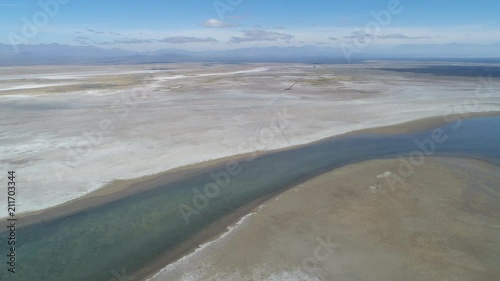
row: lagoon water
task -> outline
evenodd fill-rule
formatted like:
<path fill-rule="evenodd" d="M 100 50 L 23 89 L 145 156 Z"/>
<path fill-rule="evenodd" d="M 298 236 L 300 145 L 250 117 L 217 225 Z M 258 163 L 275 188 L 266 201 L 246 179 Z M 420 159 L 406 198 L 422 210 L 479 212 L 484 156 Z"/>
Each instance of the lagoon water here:
<path fill-rule="evenodd" d="M 418 133 L 393 135 L 362 134 L 342 136 L 285 151 L 270 153 L 251 160 L 243 159 L 237 163 L 242 172 L 231 177 L 228 186 L 220 188 L 219 194 L 209 199 L 208 205 L 189 217 L 190 222 L 186 223 L 179 206 L 189 206 L 194 209 L 193 200 L 196 189 L 202 192 L 205 185 L 215 182 L 209 173 L 194 175 L 173 183 L 166 184 L 115 202 L 62 218 L 21 228 L 17 233 L 17 274 L 7 272 L 6 263 L 2 262 L 0 268 L 0 280 L 103 281 L 118 280 L 123 272 L 136 276 L 155 260 L 212 223 L 242 206 L 255 200 L 284 190 L 299 183 L 333 169 L 353 163 L 374 159 L 406 156 L 421 151 L 414 140 L 432 139 L 432 129 Z M 442 143 L 433 142 L 434 156 L 456 156 L 478 158 L 500 166 L 500 117 L 481 117 L 448 124 L 441 128 L 448 138 Z M 0 256 L 6 257 L 6 232 L 0 233 Z M 225 166 L 214 169 L 214 173 L 227 170 Z"/>

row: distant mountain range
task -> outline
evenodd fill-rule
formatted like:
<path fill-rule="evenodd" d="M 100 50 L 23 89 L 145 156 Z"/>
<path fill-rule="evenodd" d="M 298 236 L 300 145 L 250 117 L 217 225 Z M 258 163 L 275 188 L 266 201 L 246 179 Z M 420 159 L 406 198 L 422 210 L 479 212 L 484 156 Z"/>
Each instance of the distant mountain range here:
<path fill-rule="evenodd" d="M 286 61 L 295 62 L 311 62 L 316 61 L 319 63 L 325 60 L 332 61 L 338 61 L 342 58 L 342 54 L 337 50 L 333 48 L 320 48 L 313 46 L 291 47 L 280 47 L 248 48 L 218 51 L 188 51 L 180 49 L 163 49 L 155 51 L 141 52 L 128 51 L 120 49 L 109 49 L 92 46 L 76 46 L 53 43 L 55 44 L 21 45 L 17 46 L 18 53 L 14 52 L 12 46 L 5 44 L 0 44 L 0 65 L 57 64 L 92 63 L 145 63 L 168 62 L 195 62 L 199 61 L 214 62 L 264 62 L 271 61 L 282 62 Z"/>
<path fill-rule="evenodd" d="M 266 47 L 246 48 L 218 51 L 190 51 L 179 49 L 166 49 L 144 52 L 102 48 L 94 46 L 77 46 L 53 43 L 54 44 L 18 45 L 16 53 L 10 44 L 0 44 L 0 65 L 26 65 L 49 64 L 112 64 L 145 63 L 192 62 L 221 62 L 228 63 L 251 62 L 297 62 L 320 63 L 341 63 L 347 61 L 340 48 L 325 48 L 309 45 L 297 47 Z M 389 49 L 368 48 L 352 56 L 353 61 L 372 59 L 388 59 L 415 58 L 419 59 L 446 58 L 472 58 L 471 53 L 475 53 L 479 50 L 483 57 L 494 58 L 500 58 L 500 44 L 484 45 L 451 44 L 443 45 L 404 45 Z"/>

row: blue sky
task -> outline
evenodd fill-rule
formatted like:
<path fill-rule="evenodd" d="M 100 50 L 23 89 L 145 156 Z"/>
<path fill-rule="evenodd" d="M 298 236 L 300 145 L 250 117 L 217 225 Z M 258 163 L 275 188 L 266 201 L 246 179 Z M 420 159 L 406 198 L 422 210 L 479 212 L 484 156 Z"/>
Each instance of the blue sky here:
<path fill-rule="evenodd" d="M 369 1 L 319 0 L 304 1 L 282 0 L 179 0 L 110 1 L 93 0 L 0 0 L 0 43 L 8 44 L 12 42 L 29 44 L 48 43 L 60 43 L 76 45 L 93 45 L 107 48 L 116 47 L 134 50 L 153 50 L 163 48 L 177 48 L 193 50 L 218 49 L 265 46 L 289 46 L 312 45 L 331 47 L 341 44 L 366 44 L 376 48 L 409 44 L 447 44 L 452 43 L 484 45 L 500 43 L 500 1 L 490 0 L 373 0 Z M 57 11 L 51 14 L 38 3 L 56 3 Z M 380 12 L 385 15 L 390 14 L 390 21 L 380 21 L 373 15 Z M 26 33 L 28 24 L 32 24 L 37 28 L 36 32 Z M 43 20 L 43 13 L 48 21 L 37 24 L 34 19 L 37 15 Z M 390 7 L 399 7 L 396 13 Z"/>

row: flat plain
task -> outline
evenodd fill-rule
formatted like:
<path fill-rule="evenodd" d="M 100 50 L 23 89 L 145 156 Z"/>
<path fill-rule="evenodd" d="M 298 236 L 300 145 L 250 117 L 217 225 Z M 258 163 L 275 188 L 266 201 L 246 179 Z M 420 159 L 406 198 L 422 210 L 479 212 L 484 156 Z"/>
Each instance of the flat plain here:
<path fill-rule="evenodd" d="M 473 112 L 497 111 L 500 107 L 499 80 L 480 75 L 457 76 L 456 70 L 445 75 L 400 71 L 401 68 L 430 68 L 441 63 L 389 62 L 374 62 L 340 65 L 276 64 L 182 64 L 8 67 L 0 67 L 0 140 L 1 170 L 17 170 L 19 183 L 25 188 L 19 195 L 20 213 L 24 214 L 56 206 L 100 190 L 112 181 L 135 179 L 195 163 L 257 151 L 264 151 L 308 143 L 316 140 L 357 130 L 401 123 L 422 118 L 440 116 L 445 120 L 451 113 L 467 115 Z M 462 68 L 478 67 L 476 64 L 460 64 Z M 495 70 L 494 65 L 490 64 L 481 68 Z M 0 200 L 5 200 L 5 194 L 0 194 Z"/>

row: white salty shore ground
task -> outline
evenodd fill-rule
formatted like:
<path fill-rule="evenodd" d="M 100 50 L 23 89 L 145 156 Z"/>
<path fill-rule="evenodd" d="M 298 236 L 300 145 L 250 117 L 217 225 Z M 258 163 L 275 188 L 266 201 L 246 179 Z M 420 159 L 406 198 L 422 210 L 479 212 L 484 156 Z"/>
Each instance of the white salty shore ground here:
<path fill-rule="evenodd" d="M 402 63 L 373 62 L 364 64 L 342 65 L 261 64 L 227 65 L 177 64 L 118 66 L 66 66 L 0 67 L 0 172 L 16 170 L 18 190 L 18 214 L 40 210 L 70 201 L 96 190 L 116 179 L 129 179 L 157 173 L 185 165 L 257 150 L 267 150 L 305 143 L 359 129 L 395 124 L 422 118 L 450 114 L 451 105 L 455 105 L 455 113 L 464 111 L 461 105 L 475 101 L 477 106 L 465 110 L 477 112 L 500 110 L 500 81 L 494 78 L 486 85 L 492 93 L 488 98 L 476 98 L 475 91 L 486 87 L 475 77 L 454 77 L 380 71 L 377 67 L 403 67 Z M 289 91 L 284 90 L 300 77 L 304 77 Z M 7 194 L 1 193 L 0 200 L 5 202 Z"/>

